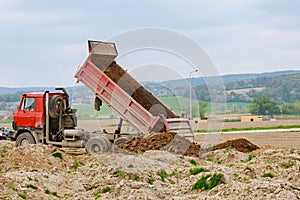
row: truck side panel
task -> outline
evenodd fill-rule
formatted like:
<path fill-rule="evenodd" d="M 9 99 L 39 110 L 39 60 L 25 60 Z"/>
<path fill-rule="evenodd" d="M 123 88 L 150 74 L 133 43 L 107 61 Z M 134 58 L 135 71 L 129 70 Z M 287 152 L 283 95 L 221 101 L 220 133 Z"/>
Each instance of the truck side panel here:
<path fill-rule="evenodd" d="M 155 131 L 161 131 L 159 130 L 152 130 L 156 127 L 163 127 L 159 126 L 155 126 L 160 122 L 160 116 L 154 116 L 146 110 L 139 104 L 129 95 L 114 82 L 88 59 L 84 64 L 79 70 L 76 74 L 75 77 L 82 82 L 98 96 L 109 106 L 123 118 L 127 120 L 136 128 L 143 133 L 149 133 Z"/>

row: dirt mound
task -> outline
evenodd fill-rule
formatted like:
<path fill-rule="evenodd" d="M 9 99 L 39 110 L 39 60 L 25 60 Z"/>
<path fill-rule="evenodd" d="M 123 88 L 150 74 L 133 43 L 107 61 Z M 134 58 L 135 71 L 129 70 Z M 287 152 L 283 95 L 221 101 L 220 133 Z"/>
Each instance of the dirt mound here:
<path fill-rule="evenodd" d="M 120 145 L 119 147 L 129 151 L 138 153 L 139 152 L 143 152 L 151 150 L 162 150 L 177 154 L 182 154 L 188 156 L 198 157 L 199 155 L 200 147 L 201 146 L 194 143 L 192 143 L 186 139 L 180 136 L 173 132 L 164 132 L 160 133 L 155 133 L 148 135 L 144 137 L 137 137 L 125 142 L 125 143 Z"/>
<path fill-rule="evenodd" d="M 69 155 L 64 153 L 61 148 L 43 145 L 31 145 L 27 147 L 14 147 L 15 143 L 7 141 L 0 141 L 0 195 L 1 199 L 71 199 L 162 199 L 237 199 L 299 199 L 300 193 L 299 181 L 300 177 L 300 151 L 292 149 L 274 149 L 267 147 L 250 161 L 246 160 L 248 155 L 230 148 L 208 152 L 206 156 L 195 158 L 187 157 L 165 151 L 153 150 L 140 154 L 136 154 L 117 152 L 109 152 L 98 154 Z M 215 173 L 222 174 L 226 180 L 210 190 L 193 190 L 193 185 L 200 180 Z M 184 142 L 177 134 L 158 133 L 142 138 L 156 140 L 161 139 L 172 140 L 164 148 L 172 149 L 177 142 Z M 195 169 L 204 169 L 199 174 L 191 174 Z M 61 152 L 62 160 L 52 154 Z M 179 143 L 183 146 L 189 143 Z M 189 145 L 190 150 L 193 143 Z"/>
<path fill-rule="evenodd" d="M 0 164 L 0 172 L 12 171 L 19 168 L 27 168 L 31 170 L 35 170 L 40 169 L 50 170 L 56 168 L 67 170 L 71 166 L 68 163 L 70 159 L 69 156 L 64 153 L 58 149 L 49 145 L 38 144 L 34 145 L 29 145 L 25 147 L 21 147 L 15 148 L 7 146 L 2 147 L 2 152 L 1 156 L 2 156 Z"/>
<path fill-rule="evenodd" d="M 242 138 L 238 139 L 232 140 L 230 140 L 226 142 L 219 144 L 218 144 L 213 148 L 217 150 L 219 149 L 223 149 L 229 147 L 231 147 L 241 152 L 246 153 L 259 149 L 259 147 L 247 140 Z"/>
<path fill-rule="evenodd" d="M 174 118 L 179 117 L 176 115 L 168 108 L 163 104 L 154 96 L 134 79 L 119 65 L 114 61 L 105 69 L 104 73 L 109 77 L 116 83 L 134 99 L 147 110 L 155 116 L 163 115 L 167 117 L 168 118 Z"/>

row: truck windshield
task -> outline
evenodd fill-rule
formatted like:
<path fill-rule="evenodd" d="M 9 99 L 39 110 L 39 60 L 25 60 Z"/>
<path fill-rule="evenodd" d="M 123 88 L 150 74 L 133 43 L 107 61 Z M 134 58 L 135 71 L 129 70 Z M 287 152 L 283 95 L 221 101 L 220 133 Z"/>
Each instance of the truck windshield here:
<path fill-rule="evenodd" d="M 22 104 L 21 110 L 32 111 L 34 111 L 35 105 L 35 98 L 25 98 Z"/>

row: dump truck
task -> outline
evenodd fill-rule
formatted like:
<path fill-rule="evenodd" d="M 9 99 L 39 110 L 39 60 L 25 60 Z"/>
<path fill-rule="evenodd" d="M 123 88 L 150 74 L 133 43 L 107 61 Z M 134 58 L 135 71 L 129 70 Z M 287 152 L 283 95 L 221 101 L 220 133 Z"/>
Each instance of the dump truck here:
<path fill-rule="evenodd" d="M 115 112 L 120 116 L 120 121 L 114 133 L 109 133 L 104 130 L 100 131 L 88 132 L 77 127 L 77 122 L 76 109 L 71 108 L 69 96 L 67 92 L 64 88 L 58 88 L 54 91 L 30 92 L 23 94 L 18 109 L 14 114 L 13 119 L 13 129 L 17 131 L 13 138 L 16 140 L 16 146 L 21 146 L 38 143 L 49 144 L 65 147 L 84 147 L 88 153 L 104 152 L 109 150 L 113 145 L 117 145 L 125 141 L 132 135 L 121 131 L 123 120 L 127 121 L 136 129 L 138 134 L 148 134 L 154 132 L 174 132 L 190 140 L 194 140 L 194 135 L 189 120 L 185 118 L 180 118 L 170 109 L 141 85 L 115 61 L 118 54 L 115 43 L 96 41 L 88 41 L 88 46 L 89 54 L 83 65 L 79 68 L 75 75 L 76 79 L 90 89 L 95 95 L 95 109 L 99 111 L 103 101 Z"/>

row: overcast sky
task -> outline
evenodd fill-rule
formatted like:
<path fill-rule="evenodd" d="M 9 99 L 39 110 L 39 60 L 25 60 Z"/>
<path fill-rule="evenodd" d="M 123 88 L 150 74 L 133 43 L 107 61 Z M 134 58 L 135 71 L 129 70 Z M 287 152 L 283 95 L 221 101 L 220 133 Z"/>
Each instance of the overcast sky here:
<path fill-rule="evenodd" d="M 71 86 L 75 84 L 74 75 L 78 66 L 82 64 L 87 56 L 87 39 L 106 41 L 116 35 L 134 29 L 148 27 L 156 27 L 176 31 L 187 36 L 203 47 L 215 64 L 219 74 L 255 73 L 295 69 L 300 69 L 300 1 L 256 0 L 233 0 L 223 1 L 187 0 L 183 1 L 165 0 L 139 1 L 132 0 L 126 1 L 72 0 L 53 0 L 49 1 L 33 0 L 0 0 L 0 64 L 1 70 L 0 87 L 54 86 Z M 143 81 L 151 79 L 164 80 L 159 76 L 151 75 L 151 70 L 144 69 L 150 62 L 139 63 L 142 67 L 137 70 L 140 75 L 139 80 Z M 162 66 L 156 51 L 152 61 L 159 64 L 155 68 Z M 131 63 L 128 55 L 123 62 L 130 68 Z M 142 77 L 143 68 L 148 79 Z M 143 57 L 143 53 L 139 52 L 136 56 Z M 181 75 L 186 78 L 188 73 Z"/>

